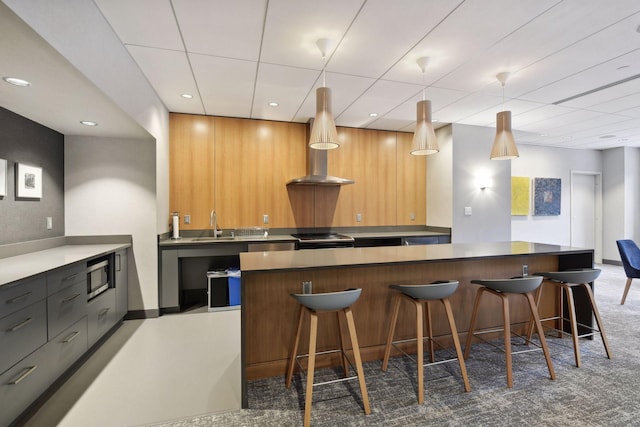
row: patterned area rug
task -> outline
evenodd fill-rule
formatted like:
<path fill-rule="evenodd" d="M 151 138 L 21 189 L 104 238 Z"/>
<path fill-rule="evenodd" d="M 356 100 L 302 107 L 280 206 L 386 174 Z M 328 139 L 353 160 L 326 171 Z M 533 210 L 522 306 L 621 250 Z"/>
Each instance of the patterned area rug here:
<path fill-rule="evenodd" d="M 364 416 L 357 380 L 339 383 L 314 389 L 312 419 L 313 426 L 415 426 L 419 425 L 480 426 L 542 425 L 549 426 L 627 426 L 640 424 L 640 286 L 634 283 L 624 307 L 620 302 L 626 278 L 621 266 L 599 265 L 603 272 L 595 284 L 595 294 L 614 357 L 608 360 L 599 336 L 591 340 L 581 340 L 582 368 L 576 368 L 570 340 L 548 337 L 557 380 L 550 380 L 542 352 L 531 352 L 513 356 L 514 388 L 507 388 L 503 353 L 486 344 L 474 344 L 466 364 L 472 390 L 468 394 L 464 392 L 459 370 L 455 362 L 425 368 L 425 403 L 419 406 L 416 396 L 416 370 L 413 361 L 405 357 L 393 358 L 387 372 L 381 372 L 379 361 L 365 363 L 365 373 L 372 413 Z M 304 408 L 304 384 L 298 374 L 291 389 L 284 388 L 284 378 L 279 377 L 250 382 L 248 392 L 250 409 L 207 415 L 156 425 L 166 427 L 195 426 L 296 426 L 302 424 Z M 332 369 L 317 371 L 328 376 L 334 375 Z M 519 348 L 514 339 L 514 352 Z"/>

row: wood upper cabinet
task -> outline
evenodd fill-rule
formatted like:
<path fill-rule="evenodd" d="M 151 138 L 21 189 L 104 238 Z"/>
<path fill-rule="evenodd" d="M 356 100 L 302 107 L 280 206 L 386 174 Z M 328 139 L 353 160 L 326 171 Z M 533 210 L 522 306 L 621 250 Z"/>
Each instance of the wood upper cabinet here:
<path fill-rule="evenodd" d="M 296 222 L 289 197 L 286 183 L 291 179 L 305 174 L 306 162 L 305 124 L 229 118 L 216 118 L 215 137 L 215 205 L 219 225 L 223 228 L 232 228 L 256 226 L 264 226 L 276 228 L 294 227 Z M 269 224 L 263 224 L 263 215 L 269 215 Z"/>
<path fill-rule="evenodd" d="M 397 132 L 397 225 L 426 225 L 426 156 L 417 156 L 409 154 L 412 142 L 413 134 L 402 132 Z"/>
<path fill-rule="evenodd" d="M 328 157 L 328 174 L 355 180 L 355 184 L 347 185 L 341 187 L 335 214 L 333 220 L 333 226 L 373 226 L 396 225 L 397 170 L 396 172 L 396 132 L 392 132 L 350 128 L 337 128 L 341 145 L 337 150 L 330 150 Z M 361 214 L 361 222 L 356 220 L 357 214 Z"/>
<path fill-rule="evenodd" d="M 180 215 L 180 229 L 205 229 L 210 227 L 210 213 L 214 206 L 214 117 L 208 116 L 170 113 L 170 212 L 178 211 Z M 187 225 L 183 222 L 185 213 L 191 216 L 191 223 Z M 167 221 L 171 220 L 167 212 Z"/>

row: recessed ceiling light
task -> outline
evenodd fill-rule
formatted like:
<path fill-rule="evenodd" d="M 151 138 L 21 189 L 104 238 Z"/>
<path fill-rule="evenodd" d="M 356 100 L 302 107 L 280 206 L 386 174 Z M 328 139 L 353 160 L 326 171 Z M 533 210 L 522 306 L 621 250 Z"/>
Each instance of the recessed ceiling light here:
<path fill-rule="evenodd" d="M 279 103 L 274 101 L 272 101 L 267 104 L 272 107 L 276 107 L 279 106 Z"/>
<path fill-rule="evenodd" d="M 369 113 L 369 116 L 372 117 L 376 117 L 379 115 L 376 113 Z"/>
<path fill-rule="evenodd" d="M 86 126 L 90 126 L 92 127 L 94 126 L 98 126 L 98 123 L 91 121 L 86 121 L 82 120 L 84 121 L 80 121 L 80 123 Z"/>
<path fill-rule="evenodd" d="M 609 134 L 611 135 L 604 135 L 600 136 L 600 139 L 607 139 L 614 138 L 617 136 L 615 135 Z"/>
<path fill-rule="evenodd" d="M 30 86 L 32 84 L 31 83 L 25 80 L 19 78 L 13 77 L 3 77 L 4 81 L 13 85 L 24 87 Z"/>
<path fill-rule="evenodd" d="M 181 97 L 188 99 L 192 99 L 193 97 L 193 95 L 189 93 L 185 93 L 181 94 Z"/>

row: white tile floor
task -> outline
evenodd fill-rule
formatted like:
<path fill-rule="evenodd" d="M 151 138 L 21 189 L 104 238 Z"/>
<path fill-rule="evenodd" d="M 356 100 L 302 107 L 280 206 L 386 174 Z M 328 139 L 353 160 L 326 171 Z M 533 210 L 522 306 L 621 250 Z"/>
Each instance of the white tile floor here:
<path fill-rule="evenodd" d="M 126 321 L 44 405 L 28 422 L 27 426 L 60 426 L 64 427 L 89 426 L 136 426 L 171 420 L 207 413 L 221 412 L 241 408 L 240 310 L 209 313 L 202 311 L 169 315 L 154 319 Z"/>

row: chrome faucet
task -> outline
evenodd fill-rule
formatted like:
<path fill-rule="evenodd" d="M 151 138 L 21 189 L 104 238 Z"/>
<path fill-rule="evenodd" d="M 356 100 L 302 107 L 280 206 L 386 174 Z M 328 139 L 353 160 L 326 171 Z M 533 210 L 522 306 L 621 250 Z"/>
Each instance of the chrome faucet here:
<path fill-rule="evenodd" d="M 222 235 L 222 230 L 218 230 L 217 223 L 217 215 L 215 211 L 216 210 L 212 210 L 210 214 L 210 227 L 213 228 L 214 232 L 214 237 L 216 238 L 221 235 Z"/>

